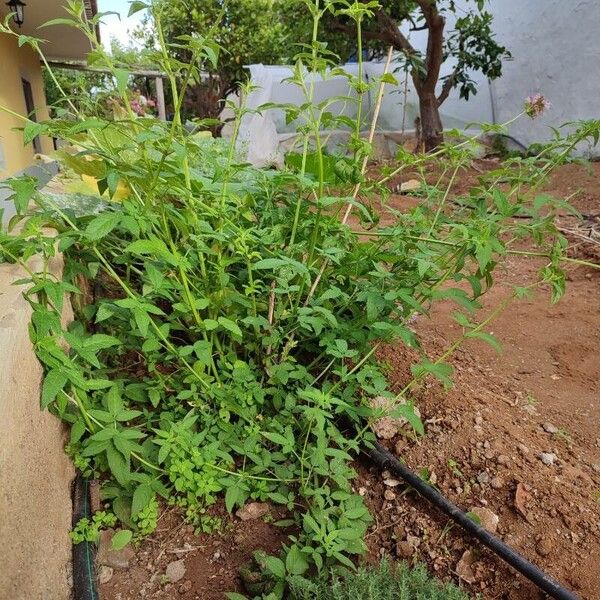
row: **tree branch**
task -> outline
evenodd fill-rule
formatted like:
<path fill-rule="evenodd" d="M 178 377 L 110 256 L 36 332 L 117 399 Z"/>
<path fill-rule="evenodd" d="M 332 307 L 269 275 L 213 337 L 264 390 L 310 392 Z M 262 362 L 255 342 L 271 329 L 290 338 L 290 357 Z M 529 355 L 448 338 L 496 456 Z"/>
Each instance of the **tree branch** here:
<path fill-rule="evenodd" d="M 409 57 L 417 53 L 415 49 L 409 41 L 400 31 L 398 25 L 395 20 L 390 17 L 382 8 L 377 11 L 377 20 L 381 34 L 384 36 L 379 38 L 393 46 L 395 50 L 402 51 Z"/>
<path fill-rule="evenodd" d="M 443 85 L 440 93 L 437 99 L 438 106 L 440 106 L 448 97 L 451 91 L 454 86 L 457 73 L 456 69 L 448 78 L 446 78 Z"/>
<path fill-rule="evenodd" d="M 416 0 L 423 14 L 424 18 L 429 30 L 426 57 L 426 61 L 427 75 L 423 84 L 423 88 L 430 93 L 434 93 L 439 76 L 441 65 L 443 61 L 443 35 L 445 24 L 445 18 L 439 12 L 437 6 L 437 0 Z"/>

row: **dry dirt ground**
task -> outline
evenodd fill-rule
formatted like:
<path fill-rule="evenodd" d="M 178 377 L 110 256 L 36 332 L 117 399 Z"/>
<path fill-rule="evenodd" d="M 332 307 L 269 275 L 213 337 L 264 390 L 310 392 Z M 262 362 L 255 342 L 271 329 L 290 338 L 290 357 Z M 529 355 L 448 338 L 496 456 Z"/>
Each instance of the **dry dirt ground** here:
<path fill-rule="evenodd" d="M 418 403 L 428 434 L 419 441 L 405 435 L 386 443 L 415 471 L 426 469 L 440 490 L 463 509 L 486 508 L 498 517 L 497 533 L 503 540 L 587 600 L 600 599 L 600 271 L 576 265 L 569 268 L 567 294 L 559 304 L 551 307 L 547 291 L 540 290 L 535 297 L 513 303 L 489 328 L 504 346 L 501 355 L 478 341 L 463 346 L 451 359 L 455 372 L 453 388 L 447 392 L 434 382 L 426 382 L 417 392 Z M 424 563 L 440 578 L 454 581 L 472 594 L 479 593 L 485 599 L 542 599 L 536 588 L 403 485 L 384 485 L 385 476 L 361 464 L 356 489 L 364 495 L 376 518 L 367 538 L 371 560 L 386 555 L 399 559 Z M 103 600 L 131 600 L 142 597 L 161 599 L 208 600 L 223 598 L 224 592 L 239 589 L 238 570 L 258 547 L 275 553 L 285 534 L 261 520 L 243 521 L 232 517 L 223 535 L 197 535 L 172 511 L 162 518 L 157 533 L 144 541 L 126 569 L 117 570 L 100 589 Z M 547 188 L 561 198 L 582 189 L 572 202 L 593 219 L 600 215 L 600 164 L 593 164 L 591 172 L 573 164 L 559 170 Z M 454 305 L 438 304 L 430 318 L 419 318 L 415 324 L 431 357 L 439 356 L 461 332 L 451 317 Z M 483 315 L 509 293 L 509 284 L 534 280 L 540 261 L 511 256 L 497 277 L 497 285 L 485 298 Z M 387 347 L 378 353 L 396 390 L 409 380 L 409 365 L 416 357 L 401 347 Z M 164 575 L 168 562 L 184 559 L 185 575 L 173 584 Z M 596 248 L 573 236 L 575 256 L 597 258 Z M 411 201 L 406 196 L 392 196 L 396 209 Z M 462 180 L 461 187 L 468 187 L 476 172 Z M 565 217 L 562 225 L 572 229 L 574 222 Z M 542 462 L 541 453 L 555 455 L 549 460 Z"/>

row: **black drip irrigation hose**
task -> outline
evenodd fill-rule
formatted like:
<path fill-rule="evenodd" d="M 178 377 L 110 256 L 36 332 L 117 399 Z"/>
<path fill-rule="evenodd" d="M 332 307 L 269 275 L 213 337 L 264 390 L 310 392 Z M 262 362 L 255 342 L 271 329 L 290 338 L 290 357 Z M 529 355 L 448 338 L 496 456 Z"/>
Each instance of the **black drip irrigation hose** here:
<path fill-rule="evenodd" d="M 84 541 L 73 545 L 72 556 L 73 584 L 74 600 L 99 600 L 96 584 L 94 561 L 95 546 L 93 542 Z M 84 518 L 91 519 L 89 480 L 77 471 L 73 484 L 73 506 L 72 527 L 76 526 L 80 519 Z"/>
<path fill-rule="evenodd" d="M 420 494 L 449 516 L 496 554 L 550 596 L 558 600 L 580 600 L 578 596 L 563 586 L 534 564 L 530 562 L 475 521 L 459 508 L 442 495 L 439 491 L 422 479 L 404 465 L 382 445 L 376 442 L 373 449 L 366 450 L 367 456 L 382 470 L 387 470 L 402 478 Z"/>
<path fill-rule="evenodd" d="M 445 513 L 496 554 L 555 600 L 581 600 L 578 596 L 566 588 L 534 564 L 530 562 L 479 524 L 446 498 L 435 488 L 423 480 L 404 465 L 380 443 L 375 442 L 374 447 L 365 451 L 367 455 L 381 470 L 388 470 L 403 479 L 420 494 Z M 94 543 L 84 541 L 73 545 L 73 578 L 74 600 L 99 600 L 96 583 L 94 561 Z M 73 528 L 83 518 L 91 518 L 89 481 L 78 471 L 73 486 Z"/>

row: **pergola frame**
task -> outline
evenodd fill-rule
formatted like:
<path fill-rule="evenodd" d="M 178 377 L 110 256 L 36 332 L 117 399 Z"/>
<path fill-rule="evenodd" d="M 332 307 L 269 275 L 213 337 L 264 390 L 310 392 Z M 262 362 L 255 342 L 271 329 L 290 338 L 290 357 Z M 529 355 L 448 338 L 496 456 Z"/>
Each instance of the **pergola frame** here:
<path fill-rule="evenodd" d="M 167 76 L 164 72 L 148 69 L 134 67 L 132 70 L 128 68 L 128 72 L 133 75 L 151 78 L 155 80 L 157 100 L 158 119 L 166 121 L 166 109 L 165 102 L 163 81 Z M 48 63 L 50 67 L 61 69 L 74 70 L 107 74 L 112 74 L 111 70 L 95 67 L 91 67 L 82 62 L 68 62 L 54 61 L 50 60 Z"/>

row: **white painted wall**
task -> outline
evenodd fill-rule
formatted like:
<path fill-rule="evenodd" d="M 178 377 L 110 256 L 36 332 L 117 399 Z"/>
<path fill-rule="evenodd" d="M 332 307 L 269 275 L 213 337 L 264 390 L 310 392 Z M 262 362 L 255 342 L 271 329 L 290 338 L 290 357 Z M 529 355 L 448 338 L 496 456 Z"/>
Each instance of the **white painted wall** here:
<path fill-rule="evenodd" d="M 493 13 L 498 40 L 509 48 L 513 56 L 513 60 L 504 64 L 503 77 L 491 83 L 492 87 L 498 122 L 506 121 L 521 109 L 523 100 L 527 95 L 538 92 L 547 97 L 553 106 L 546 115 L 534 121 L 522 119 L 511 127 L 511 134 L 526 144 L 550 138 L 549 125 L 556 127 L 568 121 L 584 119 L 600 118 L 600 1 L 593 0 L 491 0 L 488 5 Z M 600 155 L 600 148 L 596 147 L 594 155 Z"/>
<path fill-rule="evenodd" d="M 478 94 L 467 102 L 460 100 L 456 89 L 444 104 L 444 112 L 474 120 L 492 120 L 492 107 L 486 103 L 493 101 L 496 123 L 506 122 L 521 111 L 526 97 L 539 92 L 551 101 L 553 107 L 546 115 L 533 121 L 527 118 L 521 119 L 510 127 L 510 133 L 524 144 L 548 140 L 552 136 L 549 126 L 557 127 L 568 121 L 596 118 L 600 118 L 600 0 L 488 0 L 487 8 L 494 16 L 494 30 L 498 41 L 510 50 L 514 59 L 504 62 L 502 78 L 491 82 L 491 97 L 488 82 L 481 74 L 473 74 L 478 86 Z M 412 33 L 411 42 L 423 50 L 426 45 L 426 32 Z M 465 0 L 457 0 L 458 10 L 466 9 L 470 3 Z M 450 64 L 444 67 L 443 75 L 452 71 Z M 595 148 L 594 155 L 600 155 L 600 148 Z M 453 27 L 450 21 L 446 27 Z"/>

